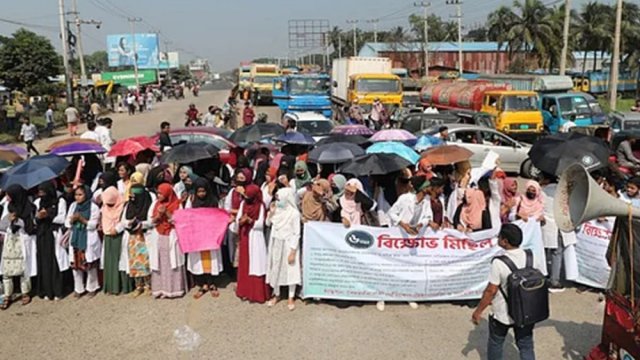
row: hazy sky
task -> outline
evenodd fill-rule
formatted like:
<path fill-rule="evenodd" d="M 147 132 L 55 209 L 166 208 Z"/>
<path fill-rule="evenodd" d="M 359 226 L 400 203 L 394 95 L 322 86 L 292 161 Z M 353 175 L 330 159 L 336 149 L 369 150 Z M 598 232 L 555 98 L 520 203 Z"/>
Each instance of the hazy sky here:
<path fill-rule="evenodd" d="M 160 31 L 161 41 L 170 40 L 170 50 L 182 49 L 180 62 L 184 63 L 197 55 L 208 59 L 215 72 L 236 67 L 239 61 L 265 56 L 278 56 L 284 58 L 288 55 L 288 19 L 328 19 L 333 26 L 350 29 L 347 19 L 359 19 L 358 27 L 372 29 L 373 25 L 365 20 L 379 18 L 379 30 L 399 25 L 408 27 L 408 14 L 423 11 L 413 7 L 414 0 L 231 0 L 77 0 L 81 19 L 95 19 L 104 22 L 99 30 L 90 25 L 83 26 L 83 42 L 86 53 L 105 49 L 107 34 L 130 33 L 130 27 L 125 17 L 140 17 L 145 21 L 136 25 L 136 32 Z M 56 47 L 60 47 L 59 35 L 58 0 L 17 0 L 4 5 L 0 17 L 0 34 L 10 34 L 21 26 L 4 22 L 8 20 L 25 23 L 26 27 L 50 38 Z M 512 0 L 466 0 L 462 6 L 465 26 L 469 28 L 484 22 L 488 13 L 499 6 L 512 4 Z M 455 6 L 445 5 L 445 0 L 431 0 L 430 11 L 445 18 L 455 13 Z M 65 0 L 67 11 L 71 10 L 73 0 Z M 588 0 L 574 0 L 573 3 L 579 6 Z M 548 5 L 554 0 L 545 0 Z M 614 0 L 604 0 L 605 4 Z"/>

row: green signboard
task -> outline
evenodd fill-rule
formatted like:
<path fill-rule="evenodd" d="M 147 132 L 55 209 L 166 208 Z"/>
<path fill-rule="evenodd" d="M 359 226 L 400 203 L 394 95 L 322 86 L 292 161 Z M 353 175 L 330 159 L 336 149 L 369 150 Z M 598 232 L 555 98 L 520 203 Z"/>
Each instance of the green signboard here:
<path fill-rule="evenodd" d="M 109 81 L 113 80 L 117 84 L 128 87 L 136 85 L 135 74 L 133 70 L 129 71 L 111 72 L 103 72 L 101 75 L 103 81 Z M 156 70 L 149 70 L 140 69 L 138 72 L 138 76 L 139 84 L 146 84 L 153 83 L 157 82 Z"/>

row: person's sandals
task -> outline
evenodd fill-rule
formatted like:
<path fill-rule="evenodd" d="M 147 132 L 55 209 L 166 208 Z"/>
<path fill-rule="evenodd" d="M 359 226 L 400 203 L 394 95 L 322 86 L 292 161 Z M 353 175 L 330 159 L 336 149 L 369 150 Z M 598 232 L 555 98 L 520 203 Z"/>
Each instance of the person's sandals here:
<path fill-rule="evenodd" d="M 295 300 L 293 299 L 289 299 L 288 303 L 287 307 L 288 306 L 289 311 L 293 311 L 295 308 Z"/>
<path fill-rule="evenodd" d="M 8 309 L 11 304 L 11 300 L 6 298 L 5 298 L 3 302 L 0 305 L 0 310 L 4 310 Z"/>
<path fill-rule="evenodd" d="M 27 295 L 23 295 L 25 296 L 22 296 L 21 304 L 24 305 L 26 305 L 30 303 L 31 301 L 31 297 Z"/>
<path fill-rule="evenodd" d="M 141 288 L 135 288 L 131 293 L 131 297 L 136 298 L 142 294 L 144 290 Z"/>
<path fill-rule="evenodd" d="M 97 295 L 97 291 L 92 291 L 94 292 L 90 292 L 87 294 L 87 298 L 90 299 L 96 296 Z"/>
<path fill-rule="evenodd" d="M 199 288 L 193 296 L 194 299 L 199 299 L 208 291 L 203 288 Z"/>
<path fill-rule="evenodd" d="M 215 298 L 219 297 L 220 295 L 219 291 L 217 287 L 213 287 L 209 289 L 210 292 L 212 297 Z"/>
<path fill-rule="evenodd" d="M 268 307 L 272 307 L 278 302 L 278 298 L 274 296 L 274 297 L 269 300 L 268 299 L 267 306 Z"/>

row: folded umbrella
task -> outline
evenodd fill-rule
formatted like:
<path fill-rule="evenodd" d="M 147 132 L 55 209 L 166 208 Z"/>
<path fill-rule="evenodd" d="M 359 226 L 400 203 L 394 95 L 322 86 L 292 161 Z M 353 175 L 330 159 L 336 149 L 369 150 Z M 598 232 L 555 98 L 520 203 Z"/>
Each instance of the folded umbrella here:
<path fill-rule="evenodd" d="M 322 145 L 326 144 L 342 142 L 351 143 L 358 145 L 362 145 L 368 142 L 368 141 L 365 137 L 358 135 L 333 134 L 332 134 L 331 135 L 322 139 L 318 141 L 316 145 Z"/>
<path fill-rule="evenodd" d="M 412 163 L 413 164 L 417 163 L 420 157 L 413 149 L 407 146 L 400 142 L 393 142 L 390 141 L 386 142 L 379 142 L 374 144 L 367 148 L 366 153 L 368 154 L 375 153 L 379 153 L 394 154 L 399 156 Z"/>
<path fill-rule="evenodd" d="M 434 147 L 429 149 L 422 153 L 422 158 L 427 158 L 430 164 L 435 165 L 447 165 L 467 160 L 469 160 L 473 154 L 473 152 L 465 148 L 455 145 L 442 145 L 444 146 Z"/>
<path fill-rule="evenodd" d="M 350 143 L 341 143 L 334 143 L 318 146 L 310 152 L 308 159 L 309 161 L 321 164 L 336 164 L 348 161 L 358 156 L 364 155 L 364 150 L 357 145 Z"/>
<path fill-rule="evenodd" d="M 339 172 L 344 173 L 351 174 L 355 176 L 386 175 L 406 168 L 412 166 L 410 162 L 397 155 L 380 153 L 373 153 L 360 156 L 350 161 L 339 168 Z"/>
<path fill-rule="evenodd" d="M 428 135 L 424 135 L 420 137 L 419 137 L 414 148 L 416 150 L 421 152 L 432 147 L 443 145 L 445 143 L 440 138 L 433 136 Z"/>
<path fill-rule="evenodd" d="M 16 184 L 20 185 L 25 189 L 30 189 L 44 182 L 58 177 L 67 167 L 70 163 L 65 158 L 50 154 L 35 156 L 14 166 L 5 172 L 0 180 L 0 188 L 5 189 L 11 185 Z"/>
<path fill-rule="evenodd" d="M 560 175 L 566 168 L 575 163 L 579 163 L 589 171 L 607 167 L 610 153 L 609 149 L 602 139 L 573 132 L 566 134 L 559 134 L 547 136 L 539 140 L 533 145 L 528 153 L 533 165 L 538 169 L 546 173 L 556 175 Z"/>
<path fill-rule="evenodd" d="M 388 129 L 379 131 L 373 135 L 370 139 L 371 142 L 394 141 L 404 142 L 407 141 L 415 141 L 416 137 L 408 131 L 401 129 Z"/>
<path fill-rule="evenodd" d="M 259 142 L 265 140 L 277 137 L 285 133 L 285 129 L 281 125 L 274 123 L 257 123 L 252 125 L 241 128 L 235 131 L 230 135 L 229 139 L 238 144 Z"/>
<path fill-rule="evenodd" d="M 186 143 L 175 146 L 162 155 L 161 160 L 164 163 L 175 163 L 184 164 L 194 162 L 198 160 L 211 158 L 217 154 L 221 150 L 210 144 L 204 143 Z"/>
<path fill-rule="evenodd" d="M 363 125 L 340 125 L 332 129 L 332 134 L 353 135 L 365 136 L 369 136 L 374 135 L 375 131 Z"/>
<path fill-rule="evenodd" d="M 313 145 L 316 143 L 312 136 L 308 134 L 300 132 L 295 132 L 287 132 L 281 135 L 274 138 L 273 141 L 293 145 L 306 145 L 308 146 Z"/>
<path fill-rule="evenodd" d="M 108 154 L 109 157 L 126 156 L 130 155 L 134 156 L 141 151 L 147 150 L 158 151 L 160 150 L 153 142 L 150 138 L 146 137 L 141 137 L 137 137 L 129 138 L 117 141 L 111 149 Z"/>

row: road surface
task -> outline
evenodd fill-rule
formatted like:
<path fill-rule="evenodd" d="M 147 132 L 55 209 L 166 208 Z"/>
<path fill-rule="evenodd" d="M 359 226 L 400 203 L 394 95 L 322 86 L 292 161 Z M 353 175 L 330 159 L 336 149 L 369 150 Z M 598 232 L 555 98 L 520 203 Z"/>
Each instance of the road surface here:
<path fill-rule="evenodd" d="M 420 304 L 419 310 L 412 310 L 406 303 L 388 304 L 384 312 L 377 311 L 374 303 L 359 304 L 343 309 L 324 303 L 305 305 L 299 301 L 294 312 L 287 311 L 286 301 L 279 302 L 274 308 L 240 301 L 233 293 L 234 283 L 221 285 L 221 296 L 215 300 L 208 295 L 195 301 L 191 293 L 182 299 L 170 300 L 154 300 L 149 297 L 109 296 L 101 294 L 92 299 L 68 297 L 57 303 L 36 299 L 28 307 L 15 304 L 5 312 L 0 312 L 0 353 L 7 359 L 11 353 L 20 359 L 209 359 L 448 359 L 484 359 L 488 333 L 486 319 L 477 328 L 470 321 L 473 309 L 453 303 Z M 551 319 L 540 324 L 534 332 L 537 359 L 581 359 L 600 339 L 604 305 L 594 293 L 581 293 L 569 288 L 565 293 L 551 294 Z M 156 132 L 161 121 L 168 121 L 178 128 L 183 121 L 183 114 L 191 101 L 202 111 L 210 104 L 222 105 L 227 91 L 202 91 L 200 97 L 166 101 L 157 105 L 154 111 L 130 117 L 124 113 L 114 115 L 114 137 L 119 138 Z M 190 351 L 181 351 L 175 340 L 174 331 L 187 325 L 198 334 L 201 342 Z M 505 359 L 517 358 L 511 334 L 505 346 Z M 257 112 L 266 112 L 274 119 L 280 113 L 274 108 L 259 108 Z M 48 140 L 36 143 L 39 148 L 47 147 Z"/>

